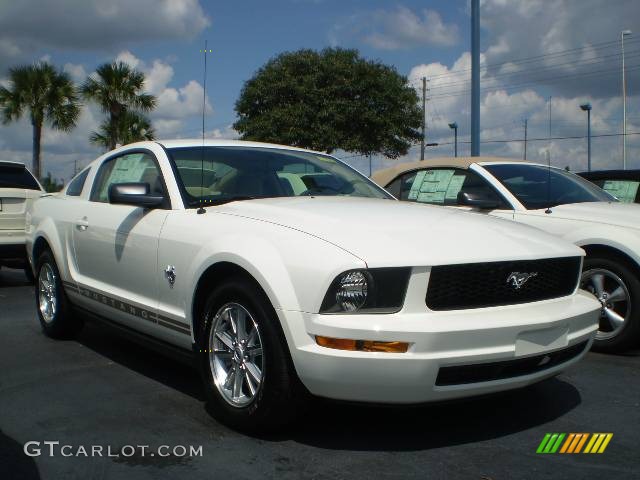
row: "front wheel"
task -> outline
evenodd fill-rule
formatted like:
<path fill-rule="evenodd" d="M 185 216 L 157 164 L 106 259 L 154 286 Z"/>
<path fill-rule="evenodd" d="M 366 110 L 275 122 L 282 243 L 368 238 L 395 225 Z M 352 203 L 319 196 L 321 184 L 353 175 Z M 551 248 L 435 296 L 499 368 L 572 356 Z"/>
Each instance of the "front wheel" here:
<path fill-rule="evenodd" d="M 623 263 L 616 258 L 602 257 L 589 257 L 585 259 L 581 282 L 581 288 L 591 292 L 601 303 L 600 325 L 595 338 L 593 349 L 599 351 L 613 353 L 620 353 L 632 347 L 640 336 L 640 282 L 634 273 Z"/>
<path fill-rule="evenodd" d="M 296 416 L 304 402 L 305 392 L 295 373 L 276 315 L 264 294 L 251 282 L 241 277 L 230 280 L 214 289 L 207 299 L 197 347 L 201 372 L 207 398 L 212 408 L 212 414 L 222 422 L 240 430 L 249 431 L 274 430 L 288 423 Z"/>

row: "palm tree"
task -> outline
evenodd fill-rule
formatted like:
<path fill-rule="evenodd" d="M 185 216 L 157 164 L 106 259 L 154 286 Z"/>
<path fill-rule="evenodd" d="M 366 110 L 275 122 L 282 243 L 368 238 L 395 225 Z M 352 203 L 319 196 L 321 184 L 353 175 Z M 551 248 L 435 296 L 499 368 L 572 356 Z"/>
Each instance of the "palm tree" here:
<path fill-rule="evenodd" d="M 31 65 L 12 68 L 9 72 L 9 87 L 0 86 L 0 107 L 3 123 L 7 124 L 20 118 L 28 111 L 33 129 L 33 173 L 39 180 L 42 171 L 40 162 L 41 140 L 43 124 L 47 122 L 52 128 L 64 131 L 69 131 L 75 127 L 80 111 L 79 99 L 77 90 L 70 78 L 65 72 L 56 70 L 52 65 L 44 62 Z"/>
<path fill-rule="evenodd" d="M 99 66 L 96 71 L 96 78 L 89 77 L 82 87 L 82 93 L 86 99 L 94 101 L 99 105 L 103 112 L 109 115 L 108 126 L 102 133 L 106 133 L 108 141 L 107 146 L 111 150 L 119 143 L 125 143 L 123 138 L 119 136 L 120 131 L 119 124 L 120 118 L 130 111 L 149 112 L 156 106 L 156 97 L 142 92 L 145 78 L 143 73 L 122 62 L 115 62 Z"/>
<path fill-rule="evenodd" d="M 145 140 L 155 140 L 155 132 L 148 118 L 142 114 L 133 111 L 127 110 L 118 120 L 115 126 L 116 132 L 111 132 L 112 122 L 106 121 L 101 124 L 98 132 L 92 132 L 90 139 L 91 143 L 101 146 L 108 150 L 111 148 L 110 143 L 112 138 L 118 138 L 124 144 Z"/>

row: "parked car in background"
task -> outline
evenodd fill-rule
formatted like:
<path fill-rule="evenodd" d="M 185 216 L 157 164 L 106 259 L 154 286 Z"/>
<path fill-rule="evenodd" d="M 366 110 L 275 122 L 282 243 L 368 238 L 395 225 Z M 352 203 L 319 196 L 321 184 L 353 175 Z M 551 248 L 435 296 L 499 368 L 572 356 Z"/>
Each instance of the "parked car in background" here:
<path fill-rule="evenodd" d="M 40 184 L 22 163 L 0 161 L 0 265 L 12 268 L 23 268 L 29 280 L 33 282 L 33 274 L 26 255 L 25 240 L 26 213 L 32 202 L 44 193 Z"/>
<path fill-rule="evenodd" d="M 621 352 L 635 345 L 640 338 L 640 205 L 620 203 L 611 195 L 575 174 L 545 165 L 494 157 L 459 157 L 430 159 L 426 161 L 403 164 L 376 172 L 371 178 L 398 198 L 405 201 L 444 206 L 478 212 L 534 226 L 581 246 L 587 252 L 580 286 L 594 294 L 601 304 L 600 326 L 594 346 L 601 351 Z"/>
<path fill-rule="evenodd" d="M 35 202 L 29 224 L 28 250 L 37 275 L 36 306 L 45 334 L 55 337 L 73 335 L 86 317 L 105 321 L 165 351 L 195 355 L 214 414 L 227 423 L 248 430 L 273 428 L 293 417 L 308 392 L 322 397 L 359 402 L 409 404 L 462 397 L 521 387 L 554 375 L 579 359 L 590 348 L 597 326 L 599 303 L 578 288 L 583 250 L 538 230 L 497 219 L 398 202 L 377 185 L 330 155 L 305 150 L 251 142 L 181 140 L 137 143 L 107 153 L 89 165 L 62 193 Z"/>
<path fill-rule="evenodd" d="M 585 178 L 615 197 L 621 202 L 628 203 L 640 203 L 640 170 L 605 170 L 601 171 L 595 171 L 578 173 L 581 177 Z"/>

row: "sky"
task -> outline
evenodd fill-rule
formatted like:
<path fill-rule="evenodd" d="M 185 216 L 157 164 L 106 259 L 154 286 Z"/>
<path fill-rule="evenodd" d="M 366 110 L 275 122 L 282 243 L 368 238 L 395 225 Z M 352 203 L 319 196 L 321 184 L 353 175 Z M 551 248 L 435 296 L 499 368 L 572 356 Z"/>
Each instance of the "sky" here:
<path fill-rule="evenodd" d="M 121 60 L 146 73 L 145 89 L 158 97 L 158 108 L 150 114 L 158 139 L 196 137 L 201 135 L 203 96 L 203 49 L 206 40 L 209 49 L 205 122 L 207 138 L 236 138 L 234 104 L 243 85 L 266 61 L 280 53 L 304 48 L 321 49 L 328 46 L 358 49 L 364 57 L 394 66 L 421 93 L 421 77 L 428 78 L 426 117 L 427 142 L 439 145 L 427 148 L 426 157 L 451 156 L 453 152 L 451 122 L 458 122 L 459 155 L 470 154 L 470 3 L 465 0 L 434 1 L 318 0 L 237 0 L 233 2 L 198 0 L 0 0 L 0 83 L 6 85 L 10 67 L 45 60 L 66 71 L 79 85 L 102 63 Z M 577 170 L 587 169 L 587 139 L 559 139 L 586 136 L 586 115 L 578 106 L 589 101 L 592 105 L 592 161 L 595 168 L 619 168 L 622 164 L 621 30 L 633 31 L 625 40 L 627 79 L 627 167 L 640 168 L 640 135 L 630 134 L 640 131 L 640 2 L 632 0 L 481 0 L 481 154 L 523 158 L 524 119 L 528 124 L 527 158 Z M 58 178 L 69 179 L 75 166 L 84 166 L 103 152 L 87 140 L 105 116 L 94 104 L 86 103 L 76 128 L 70 134 L 44 128 L 42 149 L 43 169 Z M 0 126 L 0 159 L 31 163 L 31 127 L 27 118 L 16 123 Z M 347 151 L 336 154 L 368 175 L 370 160 Z M 370 161 L 373 170 L 398 162 L 376 156 Z M 419 146 L 414 146 L 400 162 L 419 159 Z"/>

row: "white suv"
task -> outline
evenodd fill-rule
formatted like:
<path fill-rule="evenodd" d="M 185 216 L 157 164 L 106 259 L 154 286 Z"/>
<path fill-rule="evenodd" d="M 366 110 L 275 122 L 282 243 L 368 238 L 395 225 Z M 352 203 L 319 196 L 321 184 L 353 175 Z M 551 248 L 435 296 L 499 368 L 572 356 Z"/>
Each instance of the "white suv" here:
<path fill-rule="evenodd" d="M 33 281 L 33 274 L 27 261 L 25 245 L 25 237 L 26 213 L 33 200 L 39 197 L 44 193 L 40 184 L 22 163 L 0 161 L 0 266 L 5 266 L 13 268 L 24 268 L 28 278 Z"/>

